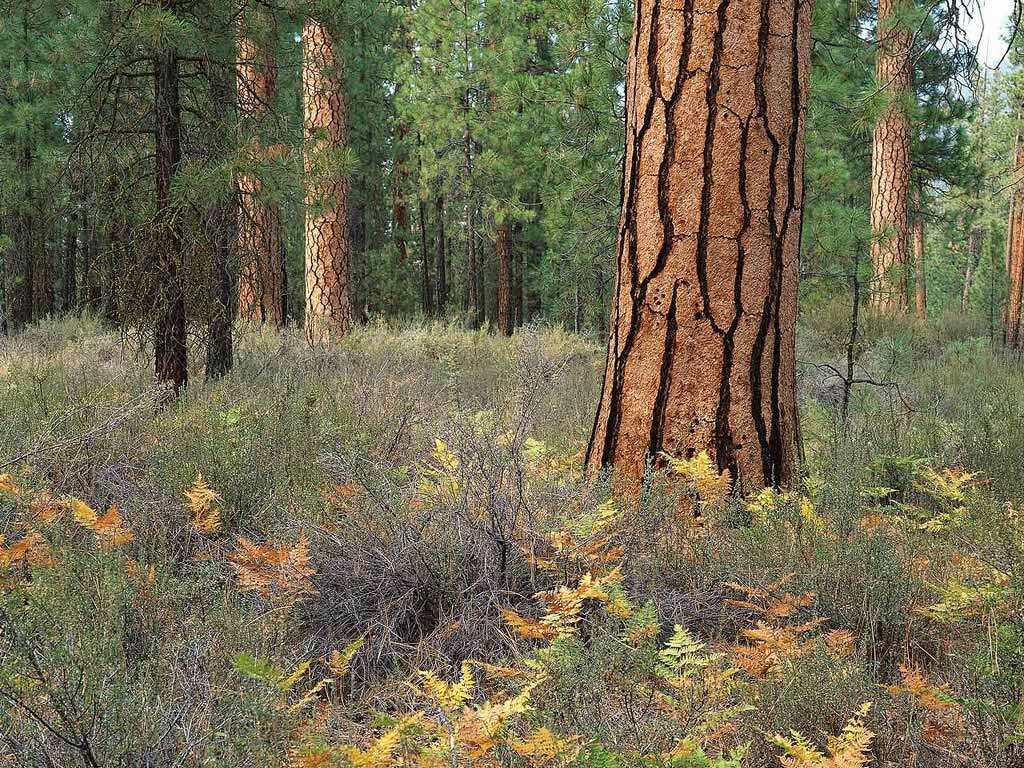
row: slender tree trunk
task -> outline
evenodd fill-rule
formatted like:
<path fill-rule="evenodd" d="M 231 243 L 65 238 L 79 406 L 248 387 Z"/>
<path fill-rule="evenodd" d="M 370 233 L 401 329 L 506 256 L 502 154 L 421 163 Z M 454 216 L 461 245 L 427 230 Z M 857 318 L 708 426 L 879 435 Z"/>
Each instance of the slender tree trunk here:
<path fill-rule="evenodd" d="M 335 54 L 333 35 L 325 23 L 310 18 L 303 28 L 303 92 L 304 96 L 306 199 L 305 245 L 305 273 L 306 291 L 305 328 L 307 340 L 312 344 L 319 344 L 327 337 L 340 338 L 348 332 L 353 322 L 351 272 L 351 246 L 349 236 L 349 185 L 345 174 L 331 166 L 332 159 L 347 147 L 344 81 L 340 63 Z"/>
<path fill-rule="evenodd" d="M 429 233 L 427 227 L 427 209 L 426 202 L 420 198 L 418 205 L 422 270 L 421 274 L 421 294 L 422 310 L 425 317 L 431 316 L 433 312 L 433 291 L 430 267 L 429 243 Z"/>
<path fill-rule="evenodd" d="M 718 0 L 702 5 L 702 13 L 685 13 L 668 0 L 639 1 L 626 79 L 626 157 L 615 294 L 605 376 L 586 461 L 591 470 L 614 466 L 620 480 L 634 482 L 663 454 L 689 458 L 705 450 L 721 470 L 729 470 L 741 492 L 791 484 L 797 479 L 799 448 L 795 377 L 798 258 L 802 224 L 804 143 L 812 2 L 805 0 Z"/>
<path fill-rule="evenodd" d="M 871 226 L 874 239 L 871 247 L 873 271 L 871 306 L 883 312 L 903 312 L 907 308 L 908 256 L 908 200 L 910 177 L 910 154 L 911 132 L 905 101 L 911 86 L 910 52 L 912 41 L 911 31 L 896 24 L 896 15 L 903 0 L 879 0 L 878 27 L 877 77 L 891 101 L 875 126 L 872 148 Z"/>
<path fill-rule="evenodd" d="M 497 225 L 495 233 L 495 247 L 498 268 L 496 284 L 497 310 L 497 326 L 500 333 L 505 336 L 512 336 L 515 328 L 515 320 L 513 302 L 513 284 L 511 271 L 512 267 L 513 249 L 510 226 L 507 220 Z"/>
<path fill-rule="evenodd" d="M 158 272 L 156 284 L 156 320 L 154 336 L 156 378 L 158 382 L 170 384 L 176 396 L 187 384 L 186 321 L 184 299 L 179 276 L 183 239 L 180 218 L 173 210 L 171 196 L 172 185 L 181 165 L 181 114 L 179 94 L 179 68 L 177 51 L 173 49 L 159 49 L 154 58 L 155 94 L 156 216 L 158 258 Z M 161 9 L 174 13 L 176 0 L 162 0 Z"/>
<path fill-rule="evenodd" d="M 1011 263 L 1011 271 L 1009 277 L 1009 291 L 1007 303 L 1005 337 L 1007 347 L 1018 348 L 1021 342 L 1021 321 L 1022 299 L 1024 295 L 1024 206 L 1019 199 L 1015 209 L 1014 217 Z"/>
<path fill-rule="evenodd" d="M 265 185 L 258 172 L 251 170 L 237 174 L 236 181 L 238 196 L 238 241 L 237 246 L 240 269 L 238 291 L 238 314 L 243 321 L 281 326 L 285 323 L 284 302 L 284 271 L 280 257 L 282 245 L 281 217 L 278 203 L 266 199 Z M 252 37 L 242 29 L 237 36 L 237 54 L 236 81 L 238 110 L 244 126 L 255 133 L 272 112 L 277 93 L 277 67 L 275 57 L 266 40 L 268 36 L 264 29 Z M 255 135 L 246 146 L 247 162 L 256 166 L 281 149 L 276 147 L 266 148 Z M 257 12 L 255 24 L 266 20 Z"/>
<path fill-rule="evenodd" d="M 211 254 L 210 297 L 210 316 L 208 325 L 205 375 L 208 380 L 217 380 L 229 373 L 234 364 L 233 333 L 235 275 L 237 271 L 235 252 L 238 241 L 237 220 L 238 206 L 236 193 L 227 192 L 209 206 L 205 218 L 206 237 Z M 211 132 L 217 137 L 214 158 L 220 161 L 230 150 L 231 139 L 227 121 L 234 106 L 235 94 L 229 71 L 208 59 L 206 64 L 214 106 Z"/>
<path fill-rule="evenodd" d="M 473 327 L 479 327 L 482 321 L 482 310 L 478 286 L 478 269 L 476 245 L 476 203 L 473 193 L 473 148 L 474 144 L 472 135 L 467 125 L 464 135 L 464 173 L 466 193 L 466 217 L 467 221 L 466 258 L 466 305 Z"/>
<path fill-rule="evenodd" d="M 471 198 L 467 203 L 467 230 L 466 281 L 467 310 L 473 327 L 478 329 L 482 323 L 483 307 L 480 300 L 479 269 L 476 242 L 476 211 L 475 202 Z"/>
<path fill-rule="evenodd" d="M 1013 176 L 1013 185 L 1011 190 L 1005 247 L 1004 264 L 1008 288 L 1007 303 L 1003 311 L 1004 343 L 1017 347 L 1019 331 L 1021 295 L 1022 291 L 1021 280 L 1024 280 L 1024 272 L 1018 273 L 1018 262 L 1022 255 L 1020 239 L 1024 209 L 1021 192 L 1017 187 L 1020 182 L 1021 171 L 1024 166 L 1024 145 L 1018 132 L 1015 142 Z M 1015 294 L 1017 297 L 1015 310 L 1013 298 Z"/>
<path fill-rule="evenodd" d="M 115 183 L 111 181 L 107 186 L 105 192 L 105 204 L 112 213 L 105 240 L 102 286 L 103 296 L 103 314 L 107 322 L 116 326 L 120 320 L 119 293 L 122 281 L 118 263 L 121 256 L 120 241 L 122 222 L 121 216 L 116 213 L 119 209 L 116 198 L 117 194 Z"/>
<path fill-rule="evenodd" d="M 522 271 L 525 265 L 528 244 L 523 236 L 523 228 L 521 223 L 517 223 L 513 228 L 512 242 L 519 245 L 518 249 L 513 246 L 511 263 L 512 283 L 512 328 L 522 328 L 522 290 L 523 284 Z"/>
<path fill-rule="evenodd" d="M 924 260 L 925 246 L 924 216 L 922 206 L 923 199 L 921 185 L 917 184 L 914 191 L 914 216 L 912 232 L 913 252 L 915 271 L 915 312 L 918 319 L 924 321 L 927 316 L 927 297 L 926 276 Z"/>
<path fill-rule="evenodd" d="M 435 266 L 436 288 L 436 305 L 438 317 L 445 318 L 446 309 L 448 289 L 447 284 L 446 253 L 444 195 L 438 195 L 435 199 Z"/>
<path fill-rule="evenodd" d="M 403 270 L 408 260 L 408 239 L 410 227 L 408 206 L 406 198 L 406 187 L 409 174 L 407 166 L 408 159 L 405 152 L 405 144 L 409 131 L 408 125 L 401 121 L 396 128 L 396 153 L 394 161 L 392 201 L 395 243 L 398 252 L 399 268 Z"/>
<path fill-rule="evenodd" d="M 79 234 L 78 230 L 79 214 L 77 201 L 73 200 L 66 220 L 64 238 L 62 278 L 62 311 L 67 312 L 74 310 L 77 306 L 78 295 L 77 288 L 77 255 Z"/>
<path fill-rule="evenodd" d="M 961 298 L 961 313 L 965 314 L 969 307 L 974 274 L 980 262 L 983 240 L 983 231 L 977 228 L 971 228 L 968 244 L 968 255 Z"/>
<path fill-rule="evenodd" d="M 9 333 L 19 330 L 32 321 L 32 279 L 31 258 L 27 240 L 32 236 L 32 219 L 27 213 L 19 213 L 12 216 L 13 230 L 13 237 L 5 252 L 4 276 L 5 280 L 5 323 Z"/>

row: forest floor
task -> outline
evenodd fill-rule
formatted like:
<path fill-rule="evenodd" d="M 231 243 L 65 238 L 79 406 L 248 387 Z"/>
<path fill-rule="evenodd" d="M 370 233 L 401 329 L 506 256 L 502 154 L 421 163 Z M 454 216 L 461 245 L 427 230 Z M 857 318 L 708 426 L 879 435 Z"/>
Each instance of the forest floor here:
<path fill-rule="evenodd" d="M 129 340 L 86 319 L 41 323 L 0 346 L 0 576 L 0 766 L 460 766 L 771 766 L 1020 765 L 1024 684 L 1024 515 L 1024 392 L 1021 363 L 991 343 L 987 326 L 956 317 L 925 325 L 867 319 L 853 348 L 856 384 L 842 419 L 849 325 L 843 306 L 804 317 L 798 349 L 806 479 L 802 489 L 743 501 L 727 497 L 724 481 L 699 457 L 656 476 L 640 498 L 610 500 L 609 483 L 580 477 L 580 456 L 590 428 L 604 356 L 599 344 L 558 330 L 526 329 L 510 341 L 446 326 L 363 327 L 335 348 L 312 351 L 295 332 L 251 334 L 239 339 L 235 371 L 215 384 L 196 377 L 179 403 L 160 409 L 147 360 Z"/>

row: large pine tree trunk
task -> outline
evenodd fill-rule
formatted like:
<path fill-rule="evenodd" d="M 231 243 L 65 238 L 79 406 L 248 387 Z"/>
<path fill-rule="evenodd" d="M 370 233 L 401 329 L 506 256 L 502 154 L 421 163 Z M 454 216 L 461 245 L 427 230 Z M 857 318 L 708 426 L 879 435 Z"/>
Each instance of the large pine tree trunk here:
<path fill-rule="evenodd" d="M 171 196 L 172 185 L 181 165 L 181 114 L 179 94 L 179 69 L 177 52 L 172 49 L 158 50 L 153 62 L 155 77 L 155 118 L 157 265 L 154 344 L 155 352 L 155 374 L 158 382 L 170 384 L 176 396 L 187 383 L 186 319 L 184 301 L 178 271 L 180 266 L 183 240 L 180 216 L 173 210 Z M 166 11 L 174 12 L 174 0 L 163 0 L 161 7 Z"/>
<path fill-rule="evenodd" d="M 349 187 L 347 177 L 334 166 L 347 141 L 344 81 L 334 47 L 333 35 L 324 23 L 310 18 L 304 25 L 302 38 L 303 56 L 302 74 L 305 133 L 306 210 L 305 219 L 305 328 L 307 340 L 312 344 L 320 344 L 327 336 L 339 338 L 347 333 L 353 321 L 350 269 L 351 249 L 349 236 L 348 207 Z"/>
<path fill-rule="evenodd" d="M 920 184 L 914 189 L 914 217 L 912 231 L 912 240 L 915 271 L 915 315 L 920 320 L 925 320 L 927 316 L 927 294 L 926 275 L 924 259 L 925 247 L 924 215 L 922 208 L 922 202 L 923 198 Z"/>
<path fill-rule="evenodd" d="M 890 101 L 874 128 L 872 151 L 871 221 L 873 240 L 871 249 L 873 272 L 871 303 L 876 309 L 886 312 L 905 311 L 907 304 L 907 290 L 909 257 L 908 224 L 911 130 L 905 102 L 911 86 L 910 52 L 912 41 L 911 31 L 895 23 L 895 17 L 903 0 L 879 0 L 878 26 L 877 77 Z"/>
<path fill-rule="evenodd" d="M 663 453 L 687 458 L 705 450 L 720 469 L 730 470 L 741 492 L 790 484 L 796 479 L 799 442 L 795 390 L 795 335 L 799 249 L 802 223 L 804 138 L 812 4 L 811 0 L 718 0 L 699 5 L 661 0 L 639 1 L 627 73 L 627 132 L 623 203 L 619 233 L 616 286 L 604 383 L 586 460 L 590 470 L 613 466 L 621 480 L 634 481 Z"/>
<path fill-rule="evenodd" d="M 238 195 L 238 214 L 237 249 L 240 262 L 238 293 L 238 315 L 244 321 L 281 326 L 285 323 L 284 302 L 284 269 L 281 261 L 282 237 L 281 215 L 278 204 L 265 199 L 265 184 L 256 172 L 239 173 L 236 179 Z M 275 57 L 265 41 L 259 41 L 240 30 L 237 39 L 237 58 L 236 77 L 237 101 L 240 117 L 250 130 L 257 131 L 271 113 L 277 93 L 277 67 Z M 252 137 L 247 148 L 249 162 L 258 166 L 275 148 L 266 148 L 258 138 Z"/>
<path fill-rule="evenodd" d="M 514 320 L 512 267 L 513 249 L 510 226 L 506 220 L 497 225 L 495 233 L 495 249 L 497 260 L 496 298 L 497 326 L 500 333 L 505 336 L 512 336 L 515 328 Z"/>

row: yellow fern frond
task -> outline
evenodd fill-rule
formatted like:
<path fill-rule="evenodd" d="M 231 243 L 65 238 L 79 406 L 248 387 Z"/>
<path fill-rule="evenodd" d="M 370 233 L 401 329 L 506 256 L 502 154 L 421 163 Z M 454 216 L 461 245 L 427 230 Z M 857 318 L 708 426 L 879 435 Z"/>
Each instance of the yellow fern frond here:
<path fill-rule="evenodd" d="M 459 709 L 471 699 L 475 688 L 475 680 L 469 662 L 462 662 L 460 679 L 453 683 L 443 681 L 431 672 L 419 672 L 422 682 L 421 693 L 436 702 L 446 712 L 453 712 Z"/>
<path fill-rule="evenodd" d="M 196 531 L 205 536 L 213 535 L 219 531 L 221 527 L 220 510 L 214 505 L 220 500 L 220 496 L 211 488 L 206 483 L 201 473 L 199 473 L 191 489 L 184 494 L 190 503 L 191 522 Z"/>

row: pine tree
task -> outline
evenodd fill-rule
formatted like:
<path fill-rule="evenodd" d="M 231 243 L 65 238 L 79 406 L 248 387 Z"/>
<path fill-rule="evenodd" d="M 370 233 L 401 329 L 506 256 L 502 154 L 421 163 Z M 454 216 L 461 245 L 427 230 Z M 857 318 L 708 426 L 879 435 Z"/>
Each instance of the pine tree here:
<path fill-rule="evenodd" d="M 750 2 L 715 2 L 700 23 L 662 0 L 638 5 L 627 75 L 627 158 L 618 250 L 618 278 L 604 382 L 587 458 L 590 468 L 613 467 L 623 478 L 637 478 L 664 453 L 687 457 L 706 450 L 721 469 L 730 471 L 742 491 L 792 484 L 797 472 L 798 440 L 795 389 L 795 336 L 798 252 L 801 233 L 805 114 L 810 58 L 811 3 L 798 0 L 767 4 Z"/>
<path fill-rule="evenodd" d="M 328 337 L 339 338 L 347 333 L 352 323 L 351 246 L 349 235 L 349 185 L 344 170 L 338 167 L 346 148 L 346 119 L 344 81 L 335 49 L 335 36 L 329 22 L 311 17 L 302 28 L 303 66 L 302 70 L 305 136 L 306 217 L 305 222 L 305 272 L 306 288 L 305 329 L 307 340 L 315 346 Z"/>
<path fill-rule="evenodd" d="M 876 123 L 872 145 L 871 223 L 874 237 L 871 250 L 873 270 L 871 302 L 876 309 L 889 312 L 904 311 L 907 306 L 907 270 L 909 263 L 908 220 L 911 132 L 907 101 L 911 90 L 911 64 L 912 33 L 903 17 L 907 6 L 905 0 L 879 0 L 877 31 L 877 85 L 886 94 L 888 103 Z"/>

